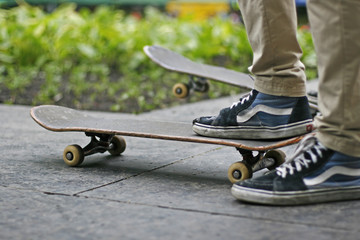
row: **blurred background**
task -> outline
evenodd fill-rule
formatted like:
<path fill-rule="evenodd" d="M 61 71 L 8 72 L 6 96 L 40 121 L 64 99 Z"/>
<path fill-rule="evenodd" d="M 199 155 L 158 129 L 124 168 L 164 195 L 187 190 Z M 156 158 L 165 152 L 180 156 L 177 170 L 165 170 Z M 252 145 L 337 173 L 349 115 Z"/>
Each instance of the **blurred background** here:
<path fill-rule="evenodd" d="M 29 105 L 54 104 L 82 109 L 138 113 L 171 106 L 179 104 L 241 93 L 244 90 L 221 84 L 212 84 L 209 93 L 197 93 L 184 100 L 176 99 L 171 93 L 172 86 L 178 82 L 187 82 L 188 76 L 167 71 L 152 62 L 143 52 L 143 46 L 156 44 L 173 50 L 195 61 L 224 67 L 238 71 L 248 73 L 247 68 L 251 65 L 252 55 L 236 0 L 72 0 L 30 0 L 26 1 L 0 0 L 0 103 Z M 302 60 L 306 66 L 306 74 L 309 79 L 317 78 L 316 59 L 308 24 L 304 0 L 295 0 L 298 12 L 298 39 L 304 53 Z"/>

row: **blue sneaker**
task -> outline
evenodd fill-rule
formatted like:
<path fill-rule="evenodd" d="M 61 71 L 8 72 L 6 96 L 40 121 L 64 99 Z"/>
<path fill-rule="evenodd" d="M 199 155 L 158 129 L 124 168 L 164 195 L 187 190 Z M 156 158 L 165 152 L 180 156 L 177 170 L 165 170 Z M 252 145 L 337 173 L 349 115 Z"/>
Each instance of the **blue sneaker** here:
<path fill-rule="evenodd" d="M 294 205 L 357 199 L 360 199 L 360 158 L 348 156 L 329 149 L 322 145 L 313 135 L 305 138 L 300 144 L 294 156 L 288 161 L 281 166 L 265 175 L 233 184 L 231 191 L 234 197 L 243 201 L 262 204 L 277 205 Z"/>
<path fill-rule="evenodd" d="M 291 137 L 305 134 L 313 130 L 312 118 L 307 97 L 291 97 L 275 96 L 261 93 L 253 89 L 249 94 L 239 100 L 230 107 L 221 110 L 218 116 L 210 117 L 202 117 L 198 118 L 193 121 L 193 129 L 195 133 L 203 136 L 223 138 L 242 139 L 278 139 Z"/>

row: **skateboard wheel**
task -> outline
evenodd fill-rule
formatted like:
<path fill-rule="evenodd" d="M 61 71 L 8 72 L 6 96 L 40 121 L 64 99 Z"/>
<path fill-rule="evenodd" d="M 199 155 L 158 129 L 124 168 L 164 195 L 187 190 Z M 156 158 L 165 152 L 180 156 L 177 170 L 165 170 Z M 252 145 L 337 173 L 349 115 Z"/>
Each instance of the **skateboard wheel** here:
<path fill-rule="evenodd" d="M 182 83 L 178 83 L 173 86 L 173 94 L 178 98 L 186 98 L 189 94 L 189 88 L 186 84 Z"/>
<path fill-rule="evenodd" d="M 264 158 L 271 158 L 275 160 L 275 162 L 273 166 L 267 168 L 270 170 L 272 170 L 279 166 L 285 162 L 286 154 L 282 151 L 278 149 L 274 149 L 272 150 L 267 151 L 265 155 L 264 154 Z"/>
<path fill-rule="evenodd" d="M 84 152 L 82 148 L 78 145 L 68 145 L 64 150 L 63 155 L 63 159 L 65 163 L 69 166 L 73 166 L 72 167 L 80 165 L 83 162 L 84 158 Z"/>
<path fill-rule="evenodd" d="M 231 165 L 228 170 L 228 178 L 232 184 L 233 183 L 234 183 L 245 180 L 246 179 L 251 178 L 252 174 L 252 170 L 245 164 L 242 162 L 236 162 Z"/>
<path fill-rule="evenodd" d="M 124 152 L 126 148 L 126 142 L 124 138 L 119 136 L 114 136 L 111 141 L 110 143 L 111 145 L 111 149 L 108 150 L 109 153 L 114 156 L 117 156 Z"/>

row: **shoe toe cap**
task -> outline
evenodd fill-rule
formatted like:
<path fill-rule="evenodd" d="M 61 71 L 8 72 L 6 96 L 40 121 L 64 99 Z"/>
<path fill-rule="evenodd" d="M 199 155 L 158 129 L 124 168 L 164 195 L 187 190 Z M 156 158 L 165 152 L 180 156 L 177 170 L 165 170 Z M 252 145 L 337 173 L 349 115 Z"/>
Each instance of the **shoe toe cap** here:
<path fill-rule="evenodd" d="M 274 180 L 277 176 L 275 171 L 274 171 L 269 172 L 269 173 L 259 177 L 250 179 L 248 179 L 234 184 L 241 187 L 242 187 L 254 189 L 271 190 L 273 190 L 274 184 Z"/>
<path fill-rule="evenodd" d="M 193 120 L 193 124 L 199 123 L 200 124 L 211 125 L 212 123 L 216 118 L 215 116 L 208 116 L 204 117 L 200 117 Z"/>

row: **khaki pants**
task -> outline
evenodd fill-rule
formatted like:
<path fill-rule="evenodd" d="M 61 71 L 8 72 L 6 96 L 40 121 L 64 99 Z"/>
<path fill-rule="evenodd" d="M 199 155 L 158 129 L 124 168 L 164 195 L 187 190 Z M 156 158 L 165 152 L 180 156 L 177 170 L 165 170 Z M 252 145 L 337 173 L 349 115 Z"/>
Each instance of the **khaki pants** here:
<path fill-rule="evenodd" d="M 345 154 L 360 157 L 360 13 L 360 0 L 308 0 L 308 13 L 315 47 L 318 58 L 319 84 L 319 107 L 321 115 L 314 120 L 318 128 L 318 138 L 327 147 Z M 304 67 L 300 60 L 302 52 L 296 39 L 296 12 L 294 0 L 239 0 L 239 4 L 247 31 L 249 40 L 253 50 L 253 64 L 249 69 L 255 76 L 255 89 L 262 92 L 275 95 L 296 96 L 304 96 L 306 92 Z"/>

